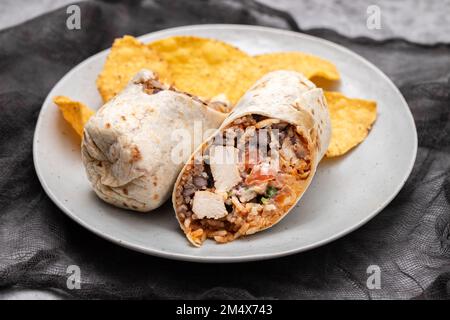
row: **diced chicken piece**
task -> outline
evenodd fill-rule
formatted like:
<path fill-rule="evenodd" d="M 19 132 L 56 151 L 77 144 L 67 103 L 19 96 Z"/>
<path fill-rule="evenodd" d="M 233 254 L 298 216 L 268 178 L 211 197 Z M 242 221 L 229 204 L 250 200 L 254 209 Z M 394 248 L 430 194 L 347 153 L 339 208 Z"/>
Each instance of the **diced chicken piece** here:
<path fill-rule="evenodd" d="M 293 149 L 294 149 L 294 147 L 288 136 L 287 138 L 285 138 L 282 144 L 281 150 L 280 151 L 280 155 L 285 159 L 288 161 L 289 161 L 296 158 L 296 155 Z"/>
<path fill-rule="evenodd" d="M 248 202 L 257 196 L 257 194 L 252 188 L 246 187 L 240 187 L 238 195 L 240 202 L 244 203 Z"/>
<path fill-rule="evenodd" d="M 269 118 L 261 121 L 260 120 L 257 124 L 256 122 L 255 126 L 258 130 L 259 129 L 270 126 L 274 124 L 276 124 L 280 123 L 280 120 L 278 119 Z"/>
<path fill-rule="evenodd" d="M 228 213 L 225 207 L 225 204 L 222 196 L 208 191 L 196 191 L 193 200 L 193 204 L 192 209 L 199 219 L 206 218 L 219 219 L 227 215 Z"/>
<path fill-rule="evenodd" d="M 210 151 L 210 166 L 211 170 L 215 183 L 216 190 L 219 192 L 225 192 L 229 191 L 232 187 L 236 186 L 242 179 L 241 175 L 240 175 L 238 166 L 239 158 L 239 150 L 232 146 L 213 146 Z"/>

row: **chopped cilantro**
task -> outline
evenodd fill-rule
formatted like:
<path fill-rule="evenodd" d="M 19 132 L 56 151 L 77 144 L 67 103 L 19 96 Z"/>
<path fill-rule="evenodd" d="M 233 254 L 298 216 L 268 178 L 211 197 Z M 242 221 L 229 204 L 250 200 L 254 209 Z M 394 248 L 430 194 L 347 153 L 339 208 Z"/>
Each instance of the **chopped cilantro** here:
<path fill-rule="evenodd" d="M 277 194 L 278 190 L 278 189 L 272 186 L 268 186 L 266 190 L 266 194 L 265 195 L 267 198 L 271 198 L 275 196 Z"/>

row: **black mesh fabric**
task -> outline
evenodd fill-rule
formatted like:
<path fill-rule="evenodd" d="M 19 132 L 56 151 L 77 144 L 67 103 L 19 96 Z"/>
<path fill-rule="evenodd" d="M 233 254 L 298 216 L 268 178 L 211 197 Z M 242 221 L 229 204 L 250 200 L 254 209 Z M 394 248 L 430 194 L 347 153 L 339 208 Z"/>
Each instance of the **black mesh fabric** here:
<path fill-rule="evenodd" d="M 399 87 L 413 112 L 419 136 L 419 149 L 414 169 L 405 186 L 389 206 L 363 227 L 345 237 L 317 249 L 283 258 L 261 262 L 215 265 L 176 262 L 144 255 L 116 246 L 90 233 L 64 215 L 45 194 L 37 179 L 32 162 L 32 138 L 38 114 L 45 97 L 56 82 L 75 65 L 95 53 L 110 46 L 114 38 L 127 34 L 138 35 L 173 26 L 204 23 L 234 23 L 272 26 L 300 31 L 289 15 L 249 1 L 148 1 L 128 3 L 106 2 L 84 2 L 79 4 L 82 14 L 82 30 L 69 32 L 65 27 L 66 8 L 60 9 L 15 27 L 0 31 L 0 287 L 53 288 L 65 291 L 73 298 L 246 298 L 336 299 L 425 298 L 450 299 L 450 81 L 450 44 L 422 46 L 398 39 L 380 42 L 364 39 L 348 39 L 329 30 L 311 30 L 303 32 L 331 40 L 353 50 L 379 66 Z M 81 266 L 81 290 L 68 290 L 66 268 L 73 264 Z M 366 268 L 373 263 L 381 268 L 381 289 L 368 290 Z"/>

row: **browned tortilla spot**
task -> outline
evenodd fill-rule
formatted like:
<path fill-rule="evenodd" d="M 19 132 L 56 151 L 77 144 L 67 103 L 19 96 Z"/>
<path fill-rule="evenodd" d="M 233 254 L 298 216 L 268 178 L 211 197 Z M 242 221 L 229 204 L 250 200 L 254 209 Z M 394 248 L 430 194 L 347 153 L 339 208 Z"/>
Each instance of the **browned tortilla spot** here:
<path fill-rule="evenodd" d="M 138 148 L 136 147 L 138 146 L 133 146 L 131 150 L 131 161 L 134 162 L 135 162 L 142 159 L 142 157 Z"/>

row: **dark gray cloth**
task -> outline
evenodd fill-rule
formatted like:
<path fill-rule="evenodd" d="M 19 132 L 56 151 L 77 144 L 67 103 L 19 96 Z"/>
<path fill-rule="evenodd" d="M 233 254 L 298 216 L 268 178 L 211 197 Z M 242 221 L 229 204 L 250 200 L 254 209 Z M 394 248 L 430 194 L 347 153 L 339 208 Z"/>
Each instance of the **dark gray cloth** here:
<path fill-rule="evenodd" d="M 407 100 L 415 118 L 419 136 L 419 150 L 413 172 L 403 189 L 388 207 L 363 227 L 341 239 L 320 248 L 288 257 L 260 262 L 214 265 L 170 261 L 141 254 L 117 246 L 97 237 L 68 218 L 47 197 L 37 179 L 32 162 L 32 136 L 40 108 L 51 87 L 75 65 L 95 53 L 110 46 L 114 38 L 127 34 L 138 35 L 173 26 L 204 23 L 235 23 L 264 25 L 299 30 L 294 21 L 288 14 L 276 11 L 250 1 L 145 1 L 141 3 L 93 2 L 79 4 L 82 14 L 82 30 L 69 32 L 65 27 L 67 15 L 64 8 L 0 32 L 0 287 L 55 288 L 65 291 L 75 298 L 287 298 L 296 299 L 351 298 L 450 298 L 450 81 L 450 45 L 422 46 L 400 40 L 378 42 L 367 39 L 348 39 L 328 30 L 311 30 L 307 33 L 331 40 L 355 51 L 376 64 L 395 82 Z M 80 265 L 82 281 L 80 290 L 67 290 L 67 265 Z M 381 270 L 381 289 L 369 290 L 366 285 L 368 265 L 378 265 Z"/>

